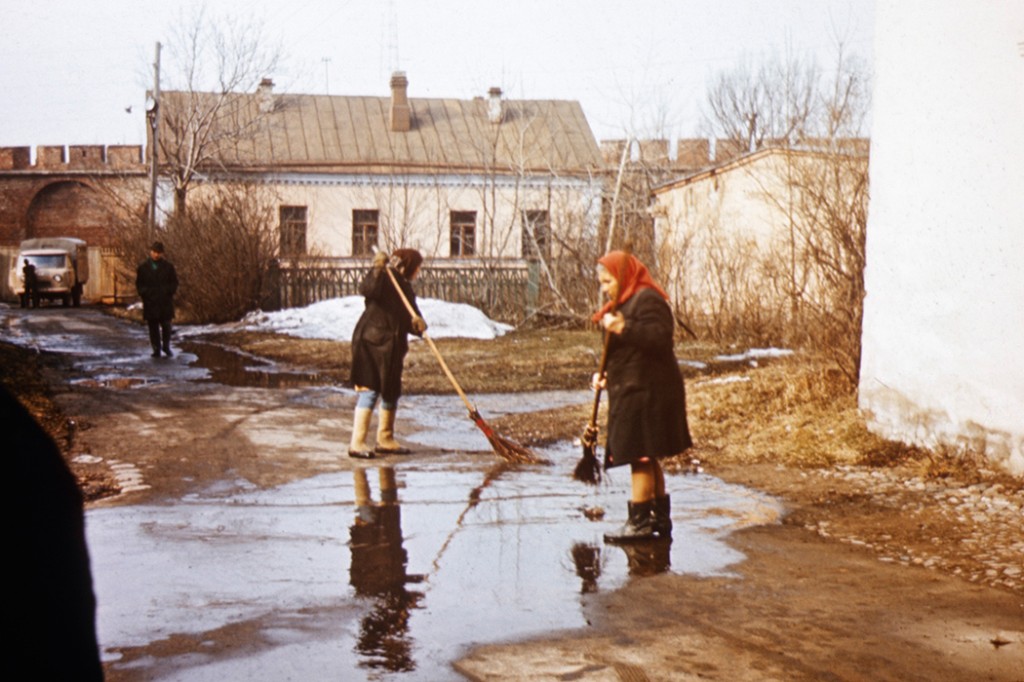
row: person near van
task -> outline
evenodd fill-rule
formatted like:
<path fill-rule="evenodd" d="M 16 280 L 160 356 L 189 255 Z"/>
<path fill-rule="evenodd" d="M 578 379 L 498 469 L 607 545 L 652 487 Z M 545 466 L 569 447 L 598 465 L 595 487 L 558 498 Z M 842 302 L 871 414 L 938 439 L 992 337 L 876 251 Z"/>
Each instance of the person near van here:
<path fill-rule="evenodd" d="M 604 534 L 605 541 L 613 544 L 671 537 L 670 500 L 665 488 L 665 477 L 658 460 L 682 453 L 692 445 L 686 414 L 684 382 L 674 352 L 674 322 L 667 295 L 651 276 L 647 268 L 634 256 L 623 251 L 611 251 L 598 260 L 599 287 L 609 300 L 592 318 L 603 326 L 608 337 L 607 365 L 604 375 L 593 377 L 594 387 L 607 386 L 609 407 L 605 460 L 605 469 L 629 464 L 631 471 L 631 494 L 626 522 L 619 531 Z"/>
<path fill-rule="evenodd" d="M 38 281 L 38 277 L 36 271 L 36 266 L 27 259 L 24 259 L 22 270 L 25 290 L 22 302 L 22 308 L 30 305 L 37 308 L 39 304 Z"/>
<path fill-rule="evenodd" d="M 178 280 L 175 268 L 165 257 L 165 249 L 162 242 L 156 240 L 150 248 L 150 257 L 138 266 L 136 281 L 137 291 L 143 302 L 143 316 L 147 323 L 152 350 L 152 358 L 160 357 L 161 349 L 168 358 L 173 355 L 170 347 L 171 323 L 174 316 L 174 306 L 173 299 L 178 287 Z"/>
<path fill-rule="evenodd" d="M 386 253 L 379 251 L 375 256 L 372 268 L 362 281 L 360 290 L 365 299 L 365 308 L 353 331 L 351 381 L 358 395 L 348 453 L 350 457 L 369 459 L 378 454 L 407 454 L 411 452 L 394 440 L 394 426 L 398 401 L 401 394 L 404 358 L 408 350 L 408 333 L 422 336 L 428 327 L 419 312 L 411 283 L 418 274 L 424 257 L 419 251 L 412 249 L 398 249 L 393 252 L 390 265 Z M 375 448 L 370 448 L 366 441 L 372 414 L 379 398 L 381 404 Z M 402 292 L 417 314 L 410 314 L 386 269 L 390 269 Z"/>

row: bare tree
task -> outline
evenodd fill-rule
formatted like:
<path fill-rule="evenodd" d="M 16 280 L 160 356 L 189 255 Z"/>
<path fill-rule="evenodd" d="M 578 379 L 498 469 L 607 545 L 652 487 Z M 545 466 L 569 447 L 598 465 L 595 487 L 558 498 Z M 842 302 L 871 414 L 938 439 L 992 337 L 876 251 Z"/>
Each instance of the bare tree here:
<path fill-rule="evenodd" d="M 159 155 L 162 174 L 169 178 L 173 188 L 175 213 L 183 212 L 189 187 L 205 170 L 222 168 L 227 155 L 237 154 L 239 142 L 250 137 L 262 128 L 273 108 L 246 95 L 274 71 L 280 59 L 280 48 L 272 43 L 261 21 L 254 18 L 224 17 L 208 18 L 205 9 L 200 9 L 193 17 L 182 16 L 167 43 L 166 88 L 161 96 L 160 113 Z"/>
<path fill-rule="evenodd" d="M 775 228 L 758 242 L 744 241 L 745 227 L 733 211 L 726 226 L 718 200 L 703 202 L 689 215 L 664 215 L 673 235 L 660 241 L 659 264 L 674 280 L 677 314 L 691 317 L 705 334 L 716 338 L 808 346 L 829 353 L 854 386 L 859 367 L 865 237 L 868 190 L 867 140 L 860 136 L 869 100 L 868 77 L 861 63 L 847 56 L 840 45 L 833 70 L 823 72 L 813 64 L 771 62 L 755 72 L 747 66 L 720 77 L 708 92 L 713 131 L 740 149 L 771 147 L 778 151 L 736 168 L 733 172 L 744 174 L 745 199 L 762 202 L 766 212 L 754 207 L 751 221 L 769 221 Z"/>
<path fill-rule="evenodd" d="M 710 87 L 707 98 L 704 126 L 706 132 L 716 139 L 726 141 L 730 149 L 739 152 L 754 151 L 768 145 L 784 145 L 806 138 L 815 124 L 817 96 L 821 76 L 817 63 L 802 61 L 793 57 L 782 60 L 777 58 L 767 61 L 756 67 L 748 61 L 731 71 L 719 74 Z"/>

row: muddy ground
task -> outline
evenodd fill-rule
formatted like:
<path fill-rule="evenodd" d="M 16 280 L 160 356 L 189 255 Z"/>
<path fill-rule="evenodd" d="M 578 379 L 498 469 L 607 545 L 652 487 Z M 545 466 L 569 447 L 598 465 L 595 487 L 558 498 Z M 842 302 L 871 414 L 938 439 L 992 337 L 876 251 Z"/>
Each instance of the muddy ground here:
<path fill-rule="evenodd" d="M 696 448 L 667 464 L 670 471 L 683 472 L 698 467 L 726 481 L 769 492 L 782 500 L 788 511 L 780 524 L 739 532 L 733 541 L 748 557 L 734 578 L 705 579 L 668 574 L 648 577 L 594 601 L 591 631 L 481 648 L 456 666 L 464 675 L 480 680 L 525 679 L 963 679 L 1024 680 L 1024 481 L 991 470 L 975 457 L 922 451 L 879 440 L 864 429 L 850 385 L 827 361 L 799 354 L 778 360 L 713 362 L 726 349 L 688 343 L 677 350 L 687 361 L 688 410 Z M 514 333 L 494 341 L 438 340 L 437 345 L 469 394 L 581 387 L 596 365 L 599 340 L 593 332 L 533 331 Z M 60 360 L 0 344 L 3 378 L 71 456 L 68 425 L 77 415 L 62 413 L 52 392 L 65 390 Z M 270 334 L 233 333 L 210 340 L 307 371 L 328 382 L 343 382 L 347 374 L 348 344 L 291 339 Z M 589 415 L 588 406 L 513 416 L 491 422 L 501 434 L 527 445 L 578 436 Z M 408 393 L 447 393 L 451 388 L 425 344 L 414 344 L 405 367 Z M 101 471 L 72 463 L 88 500 L 97 501 L 117 493 L 115 482 Z"/>

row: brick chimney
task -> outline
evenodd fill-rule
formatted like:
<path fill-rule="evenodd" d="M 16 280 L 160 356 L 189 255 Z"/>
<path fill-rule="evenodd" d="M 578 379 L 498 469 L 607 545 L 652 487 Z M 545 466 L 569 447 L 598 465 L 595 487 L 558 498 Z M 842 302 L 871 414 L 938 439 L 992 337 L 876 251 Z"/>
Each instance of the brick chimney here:
<path fill-rule="evenodd" d="M 263 78 L 259 84 L 257 90 L 257 94 L 259 98 L 259 111 L 262 113 L 268 113 L 274 111 L 275 105 L 273 91 L 274 83 L 271 78 Z"/>
<path fill-rule="evenodd" d="M 390 129 L 395 132 L 408 132 L 411 128 L 411 109 L 408 102 L 407 91 L 408 81 L 403 71 L 397 71 L 392 74 L 390 82 L 391 92 L 390 117 Z"/>
<path fill-rule="evenodd" d="M 502 91 L 500 87 L 491 87 L 488 92 L 488 118 L 489 122 L 494 124 L 501 123 L 503 118 Z"/>

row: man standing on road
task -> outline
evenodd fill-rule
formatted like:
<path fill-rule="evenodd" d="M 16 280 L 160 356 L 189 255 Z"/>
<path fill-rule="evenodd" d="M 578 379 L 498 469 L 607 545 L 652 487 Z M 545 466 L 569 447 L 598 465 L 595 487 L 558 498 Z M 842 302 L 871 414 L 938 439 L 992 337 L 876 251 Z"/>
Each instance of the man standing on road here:
<path fill-rule="evenodd" d="M 138 266 L 137 270 L 136 287 L 143 304 L 143 316 L 148 325 L 153 358 L 160 357 L 161 349 L 167 357 L 173 356 L 170 346 L 171 324 L 174 314 L 173 298 L 177 290 L 178 280 L 174 266 L 164 258 L 164 245 L 159 240 L 151 245 L 149 258 Z"/>
<path fill-rule="evenodd" d="M 24 296 L 22 299 L 22 308 L 30 305 L 33 307 L 39 307 L 38 283 L 36 269 L 35 265 L 25 258 L 22 270 L 24 283 Z"/>

